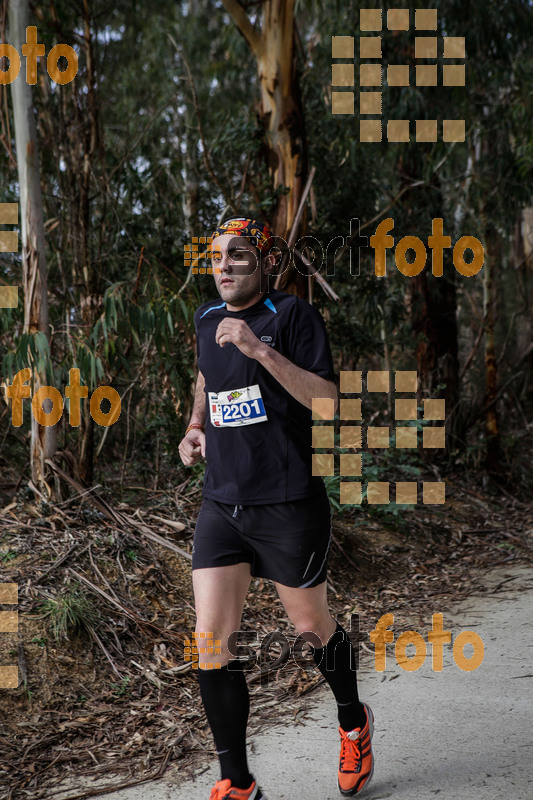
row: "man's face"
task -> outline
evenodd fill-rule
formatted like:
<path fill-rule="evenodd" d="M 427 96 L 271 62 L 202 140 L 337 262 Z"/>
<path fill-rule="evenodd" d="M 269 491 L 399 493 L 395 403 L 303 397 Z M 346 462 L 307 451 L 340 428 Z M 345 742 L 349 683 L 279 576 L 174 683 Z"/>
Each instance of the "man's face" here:
<path fill-rule="evenodd" d="M 259 251 L 249 242 L 244 237 L 231 234 L 223 234 L 214 239 L 211 246 L 213 273 L 217 289 L 222 299 L 231 306 L 240 307 L 249 304 L 262 290 L 265 277 L 262 281 L 261 273 L 270 271 L 268 263 L 261 266 L 260 262 Z"/>

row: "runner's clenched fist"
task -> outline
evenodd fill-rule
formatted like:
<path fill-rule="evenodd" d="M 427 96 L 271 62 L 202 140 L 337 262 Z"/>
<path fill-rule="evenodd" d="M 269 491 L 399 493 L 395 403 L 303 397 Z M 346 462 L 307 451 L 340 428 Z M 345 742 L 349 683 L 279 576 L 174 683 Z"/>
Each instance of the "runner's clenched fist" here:
<path fill-rule="evenodd" d="M 221 321 L 216 330 L 215 337 L 216 342 L 222 347 L 229 342 L 234 344 L 242 353 L 251 358 L 259 358 L 261 354 L 265 352 L 267 346 L 258 339 L 244 320 L 238 319 L 225 318 Z"/>
<path fill-rule="evenodd" d="M 197 462 L 201 457 L 205 457 L 205 432 L 195 428 L 190 430 L 182 440 L 178 448 L 182 462 L 186 466 L 190 466 Z"/>

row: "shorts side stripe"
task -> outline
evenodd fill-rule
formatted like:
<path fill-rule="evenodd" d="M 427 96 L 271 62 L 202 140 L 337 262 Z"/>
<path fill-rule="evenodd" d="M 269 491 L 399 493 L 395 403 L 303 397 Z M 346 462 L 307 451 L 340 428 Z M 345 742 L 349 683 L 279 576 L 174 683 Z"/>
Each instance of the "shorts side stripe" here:
<path fill-rule="evenodd" d="M 331 530 L 330 532 L 330 536 L 328 540 L 328 543 L 324 557 L 319 569 L 311 579 L 297 588 L 305 588 L 309 586 L 317 577 L 320 573 L 326 560 L 331 540 Z"/>
<path fill-rule="evenodd" d="M 311 556 L 309 560 L 308 564 L 302 578 L 305 578 L 305 574 L 306 574 L 311 564 L 313 558 L 316 552 L 317 551 L 314 551 Z"/>

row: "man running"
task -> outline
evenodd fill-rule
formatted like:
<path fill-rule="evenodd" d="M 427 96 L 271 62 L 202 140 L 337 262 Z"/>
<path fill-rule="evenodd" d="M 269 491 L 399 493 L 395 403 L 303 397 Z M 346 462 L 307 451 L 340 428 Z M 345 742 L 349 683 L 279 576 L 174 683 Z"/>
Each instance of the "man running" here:
<path fill-rule="evenodd" d="M 197 672 L 201 697 L 219 757 L 222 778 L 213 786 L 209 800 L 266 800 L 247 764 L 246 731 L 249 709 L 249 693 L 242 664 L 228 648 L 228 636 L 240 628 L 244 602 L 252 576 L 272 580 L 291 623 L 310 646 L 313 659 L 334 693 L 337 704 L 341 749 L 338 770 L 338 788 L 344 796 L 355 795 L 369 782 L 373 771 L 371 744 L 373 717 L 369 706 L 359 701 L 353 647 L 344 628 L 329 614 L 327 598 L 327 559 L 331 535 L 331 511 L 323 480 L 312 475 L 312 398 L 333 398 L 337 404 L 335 375 L 324 323 L 319 312 L 304 300 L 267 286 L 276 261 L 268 249 L 273 237 L 268 227 L 253 219 L 235 217 L 220 225 L 213 234 L 212 268 L 219 299 L 202 304 L 195 313 L 198 371 L 193 410 L 188 428 L 178 450 L 186 467 L 206 457 L 203 499 L 194 534 L 192 564 L 197 640 L 208 633 L 221 642 L 221 655 L 199 652 Z"/>

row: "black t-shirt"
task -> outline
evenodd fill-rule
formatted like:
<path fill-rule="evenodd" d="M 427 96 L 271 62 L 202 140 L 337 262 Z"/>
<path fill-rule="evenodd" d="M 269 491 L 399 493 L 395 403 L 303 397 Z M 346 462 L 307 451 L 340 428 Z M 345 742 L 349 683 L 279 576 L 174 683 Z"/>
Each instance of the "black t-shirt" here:
<path fill-rule="evenodd" d="M 301 298 L 273 289 L 255 304 L 241 311 L 229 311 L 221 299 L 208 302 L 199 307 L 194 316 L 196 333 L 198 366 L 205 379 L 206 403 L 206 470 L 204 480 L 204 496 L 223 503 L 252 505 L 292 501 L 310 496 L 324 488 L 322 478 L 312 475 L 312 411 L 300 403 L 256 360 L 245 355 L 231 342 L 221 348 L 215 341 L 216 328 L 225 317 L 244 319 L 255 335 L 293 363 L 328 380 L 336 380 L 324 322 L 318 310 Z M 267 420 L 234 427 L 220 427 L 212 422 L 209 393 L 218 393 L 223 402 L 233 402 L 233 395 L 243 388 L 259 385 Z M 250 403 L 243 403 L 240 409 L 250 415 Z M 215 420 L 227 417 L 214 415 Z"/>

